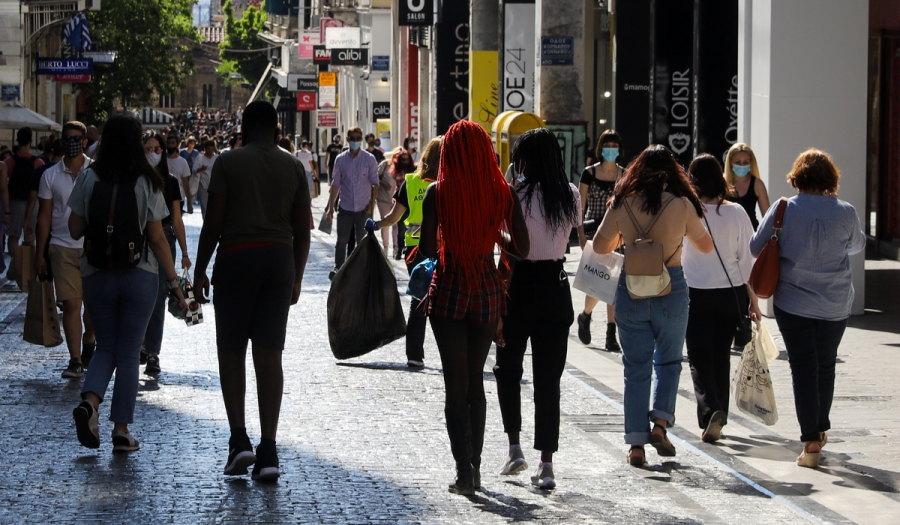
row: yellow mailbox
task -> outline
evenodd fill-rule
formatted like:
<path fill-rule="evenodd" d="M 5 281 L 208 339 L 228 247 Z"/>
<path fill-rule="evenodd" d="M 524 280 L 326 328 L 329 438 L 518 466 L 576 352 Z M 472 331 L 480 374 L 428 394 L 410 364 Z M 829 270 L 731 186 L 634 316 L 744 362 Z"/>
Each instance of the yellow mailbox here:
<path fill-rule="evenodd" d="M 505 173 L 511 161 L 511 150 L 519 136 L 529 130 L 546 127 L 543 121 L 538 115 L 532 113 L 516 112 L 501 123 L 498 145 L 499 145 L 498 152 L 500 160 L 500 166 L 501 172 Z"/>
<path fill-rule="evenodd" d="M 500 138 L 502 127 L 505 121 L 516 114 L 520 114 L 522 111 L 506 111 L 499 114 L 494 120 L 492 124 L 491 135 L 491 140 L 499 163 L 500 155 Z"/>

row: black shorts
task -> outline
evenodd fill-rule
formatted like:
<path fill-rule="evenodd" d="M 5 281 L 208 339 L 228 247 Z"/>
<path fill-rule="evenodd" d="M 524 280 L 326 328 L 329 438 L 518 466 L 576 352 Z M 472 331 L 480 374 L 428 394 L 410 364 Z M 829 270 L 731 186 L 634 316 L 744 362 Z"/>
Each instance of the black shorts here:
<path fill-rule="evenodd" d="M 239 249 L 217 253 L 212 279 L 218 348 L 224 350 L 245 351 L 248 340 L 253 342 L 254 347 L 281 351 L 284 347 L 287 321 L 292 293 L 294 277 L 293 251 L 291 245 L 275 244 L 267 246 Z"/>

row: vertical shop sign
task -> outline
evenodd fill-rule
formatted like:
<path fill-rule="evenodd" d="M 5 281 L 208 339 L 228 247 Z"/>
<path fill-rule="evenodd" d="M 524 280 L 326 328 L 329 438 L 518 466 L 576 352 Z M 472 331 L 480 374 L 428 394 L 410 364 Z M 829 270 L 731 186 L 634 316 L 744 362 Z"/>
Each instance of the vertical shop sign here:
<path fill-rule="evenodd" d="M 694 50 L 696 114 L 695 121 L 696 152 L 701 153 L 710 153 L 723 161 L 729 147 L 737 142 L 738 126 L 737 108 L 738 72 L 738 43 L 736 37 L 738 26 L 738 4 L 734 2 L 723 2 L 719 0 L 699 0 L 695 5 L 695 41 Z"/>
<path fill-rule="evenodd" d="M 409 111 L 406 112 L 407 117 L 406 130 L 408 130 L 408 136 L 413 137 L 418 143 L 419 133 L 419 109 L 418 105 L 419 85 L 419 76 L 418 47 L 409 44 L 408 57 L 407 89 L 405 102 Z M 401 142 L 402 137 L 398 135 L 397 142 Z"/>
<path fill-rule="evenodd" d="M 630 0 L 625 2 L 617 2 L 615 21 L 615 42 L 616 64 L 614 110 L 613 126 L 623 139 L 622 147 L 625 155 L 624 166 L 649 144 L 650 128 L 650 33 L 648 21 L 650 17 L 650 0 Z M 604 130 L 598 128 L 598 134 Z"/>
<path fill-rule="evenodd" d="M 461 2 L 443 10 L 443 19 L 436 27 L 436 54 L 435 63 L 436 67 L 435 120 L 438 134 L 444 134 L 451 125 L 468 117 L 469 55 L 469 2 Z"/>
<path fill-rule="evenodd" d="M 534 82 L 536 55 L 535 42 L 535 0 L 508 0 L 503 4 L 504 28 L 504 39 L 502 65 L 503 84 L 502 97 L 502 111 L 514 111 L 534 112 Z"/>
<path fill-rule="evenodd" d="M 651 142 L 669 147 L 682 165 L 687 166 L 694 156 L 693 117 L 693 31 L 689 30 L 694 24 L 693 0 L 651 0 L 651 128 Z"/>
<path fill-rule="evenodd" d="M 316 30 L 305 29 L 300 36 L 300 40 L 298 48 L 299 50 L 299 58 L 304 59 L 313 59 L 314 46 L 320 45 L 321 41 L 319 36 L 320 32 Z"/>
<path fill-rule="evenodd" d="M 498 51 L 470 51 L 470 91 L 471 95 L 470 106 L 471 113 L 470 120 L 479 124 L 490 134 L 492 125 L 498 113 L 499 101 Z"/>

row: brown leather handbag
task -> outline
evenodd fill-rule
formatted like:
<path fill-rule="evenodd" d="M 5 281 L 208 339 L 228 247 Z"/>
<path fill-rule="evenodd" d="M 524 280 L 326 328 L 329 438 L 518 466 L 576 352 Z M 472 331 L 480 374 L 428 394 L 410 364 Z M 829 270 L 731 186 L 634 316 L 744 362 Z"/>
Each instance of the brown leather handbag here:
<path fill-rule="evenodd" d="M 775 214 L 773 235 L 760 253 L 752 268 L 748 283 L 758 297 L 767 299 L 773 295 L 779 281 L 780 261 L 778 242 L 778 235 L 782 228 L 785 210 L 788 202 L 787 198 L 782 198 L 779 203 Z"/>

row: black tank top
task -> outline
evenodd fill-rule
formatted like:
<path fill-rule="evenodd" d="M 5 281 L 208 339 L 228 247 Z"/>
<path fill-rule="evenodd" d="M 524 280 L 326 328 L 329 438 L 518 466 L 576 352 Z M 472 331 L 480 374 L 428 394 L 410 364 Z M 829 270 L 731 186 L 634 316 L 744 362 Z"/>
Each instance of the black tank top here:
<path fill-rule="evenodd" d="M 756 216 L 756 210 L 758 201 L 758 197 L 755 192 L 755 178 L 752 179 L 745 196 L 738 196 L 735 200 L 736 203 L 741 205 L 747 213 L 749 217 L 754 230 L 755 231 L 758 229 L 759 223 Z"/>

